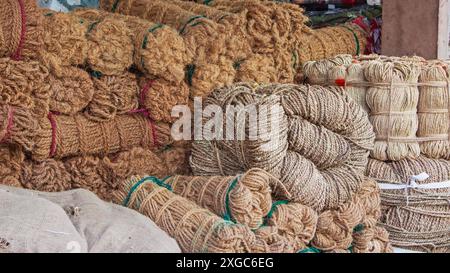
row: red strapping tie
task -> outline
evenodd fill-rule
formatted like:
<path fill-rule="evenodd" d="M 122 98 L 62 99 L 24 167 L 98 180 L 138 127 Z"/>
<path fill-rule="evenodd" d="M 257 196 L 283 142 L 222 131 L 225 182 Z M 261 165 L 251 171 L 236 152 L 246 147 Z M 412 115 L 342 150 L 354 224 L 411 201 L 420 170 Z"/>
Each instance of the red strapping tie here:
<path fill-rule="evenodd" d="M 11 57 L 14 60 L 18 61 L 22 59 L 22 51 L 24 43 L 26 31 L 26 20 L 27 20 L 26 16 L 25 7 L 23 0 L 18 0 L 19 5 L 20 9 L 21 17 L 21 30 L 19 43 L 18 47 L 16 51 Z"/>
<path fill-rule="evenodd" d="M 345 79 L 336 79 L 335 82 L 336 85 L 341 87 L 345 87 L 346 86 L 346 82 Z"/>
<path fill-rule="evenodd" d="M 155 146 L 159 145 L 157 137 L 157 134 L 155 125 L 151 116 L 147 109 L 135 109 L 137 110 L 132 110 L 129 112 L 130 114 L 139 113 L 144 115 L 147 119 L 149 123 L 150 127 L 152 131 L 152 137 L 153 143 Z"/>
<path fill-rule="evenodd" d="M 0 143 L 4 143 L 11 135 L 11 129 L 13 125 L 13 122 L 14 110 L 11 106 L 8 111 L 8 115 L 7 122 L 6 132 L 4 136 L 0 141 Z"/>
<path fill-rule="evenodd" d="M 148 92 L 152 86 L 154 82 L 154 80 L 149 80 L 144 86 L 141 91 L 140 94 L 140 103 L 141 107 L 144 107 L 145 100 Z"/>
<path fill-rule="evenodd" d="M 54 157 L 56 153 L 56 121 L 54 117 L 55 114 L 49 111 L 48 116 L 47 116 L 50 122 L 52 130 L 52 137 L 50 150 L 49 157 Z"/>

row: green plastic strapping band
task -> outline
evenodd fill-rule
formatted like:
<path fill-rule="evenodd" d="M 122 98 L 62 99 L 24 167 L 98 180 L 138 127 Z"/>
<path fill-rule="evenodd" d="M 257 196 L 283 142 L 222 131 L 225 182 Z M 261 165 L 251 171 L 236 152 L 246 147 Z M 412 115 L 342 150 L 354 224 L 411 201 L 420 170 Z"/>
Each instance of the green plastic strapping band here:
<path fill-rule="evenodd" d="M 87 34 L 88 33 L 89 33 L 94 29 L 96 25 L 100 23 L 100 21 L 95 21 L 97 22 L 94 22 L 88 26 Z"/>
<path fill-rule="evenodd" d="M 116 0 L 113 5 L 112 8 L 111 12 L 112 10 L 113 14 L 116 10 L 118 6 L 120 0 Z"/>
<path fill-rule="evenodd" d="M 238 60 L 233 63 L 233 68 L 236 70 L 240 69 L 241 64 L 245 61 L 243 60 Z"/>
<path fill-rule="evenodd" d="M 322 251 L 314 247 L 308 247 L 308 248 L 298 251 L 297 253 L 301 254 L 302 253 L 322 253 Z"/>
<path fill-rule="evenodd" d="M 223 214 L 223 219 L 227 221 L 231 221 L 234 222 L 232 218 L 231 211 L 229 205 L 229 196 L 232 190 L 234 189 L 238 182 L 240 177 L 238 175 L 232 182 L 227 190 L 226 194 L 225 203 L 226 208 L 225 206 L 226 211 L 224 216 Z"/>
<path fill-rule="evenodd" d="M 360 46 L 359 39 L 357 35 L 354 31 L 354 30 L 349 27 L 345 26 L 343 27 L 347 29 L 353 34 L 356 44 L 356 55 L 358 56 L 360 53 Z"/>
<path fill-rule="evenodd" d="M 353 230 L 354 233 L 358 233 L 364 230 L 364 225 L 362 224 L 360 224 L 356 226 Z"/>
<path fill-rule="evenodd" d="M 195 16 L 194 16 L 188 19 L 188 20 L 183 26 L 179 32 L 180 34 L 184 34 L 182 33 L 186 30 L 185 29 L 189 23 L 190 24 L 193 21 L 200 18 L 206 18 L 202 15 L 197 15 Z"/>
<path fill-rule="evenodd" d="M 147 33 L 144 38 L 143 41 L 142 45 L 142 49 L 146 49 L 147 48 L 148 38 L 148 34 L 153 32 L 160 28 L 161 28 L 165 25 L 161 24 L 157 24 L 148 29 Z"/>
<path fill-rule="evenodd" d="M 187 82 L 189 86 L 192 86 L 192 79 L 196 69 L 196 65 L 194 64 L 190 64 L 186 66 L 186 70 L 185 74 Z"/>
<path fill-rule="evenodd" d="M 353 245 L 349 247 L 348 250 L 349 251 L 352 253 L 353 253 L 354 246 Z"/>
<path fill-rule="evenodd" d="M 90 75 L 95 78 L 100 79 L 103 75 L 101 72 L 93 70 L 93 71 L 90 72 Z"/>
<path fill-rule="evenodd" d="M 205 5 L 209 5 L 213 0 L 204 0 L 203 4 Z"/>
<path fill-rule="evenodd" d="M 298 58 L 297 53 L 295 50 L 292 54 L 292 65 L 293 69 L 296 69 L 298 64 L 297 65 Z"/>
<path fill-rule="evenodd" d="M 290 202 L 286 200 L 281 200 L 273 203 L 270 210 L 265 219 L 264 224 L 265 225 L 267 225 L 267 221 L 271 218 L 272 218 L 273 214 L 279 205 L 289 204 L 288 203 Z"/>
<path fill-rule="evenodd" d="M 151 182 L 161 187 L 163 187 L 170 191 L 172 191 L 172 190 L 171 186 L 167 184 L 155 177 L 146 177 L 140 180 L 131 187 L 130 190 L 127 195 L 123 202 L 123 206 L 128 207 L 132 194 L 143 184 Z"/>
<path fill-rule="evenodd" d="M 47 13 L 43 16 L 50 17 L 48 16 L 52 16 L 55 14 L 50 12 L 48 13 Z"/>

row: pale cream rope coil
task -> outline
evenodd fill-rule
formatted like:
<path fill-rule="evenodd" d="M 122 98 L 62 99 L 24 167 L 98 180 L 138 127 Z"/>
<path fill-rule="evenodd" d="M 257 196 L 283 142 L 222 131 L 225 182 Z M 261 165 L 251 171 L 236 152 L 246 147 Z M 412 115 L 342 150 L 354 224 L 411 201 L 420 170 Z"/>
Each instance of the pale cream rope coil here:
<path fill-rule="evenodd" d="M 448 251 L 449 247 L 448 245 L 450 232 L 450 188 L 446 188 L 424 189 L 435 182 L 449 181 L 450 167 L 449 161 L 428 159 L 424 157 L 420 157 L 416 160 L 408 159 L 397 162 L 387 163 L 375 160 L 370 160 L 367 170 L 367 174 L 384 184 L 403 185 L 418 173 L 426 172 L 431 177 L 423 181 L 416 181 L 419 187 L 411 187 L 403 189 L 382 190 L 383 219 L 382 220 L 385 228 L 390 232 L 392 241 L 394 245 L 415 250 L 438 251 Z"/>
<path fill-rule="evenodd" d="M 269 213 L 272 203 L 271 190 L 270 185 L 272 177 L 264 171 L 255 169 L 256 170 L 250 170 L 241 176 L 219 177 L 200 177 L 178 176 L 170 177 L 164 181 L 170 185 L 175 193 L 195 202 L 199 205 L 210 210 L 216 214 L 224 217 L 231 221 L 245 225 L 253 229 L 260 227 L 263 223 L 263 218 Z"/>
<path fill-rule="evenodd" d="M 242 253 L 247 252 L 267 252 L 272 250 L 277 245 L 276 249 L 283 249 L 278 247 L 280 242 L 275 242 L 270 240 L 271 236 L 267 236 L 267 233 L 259 234 L 258 232 L 255 234 L 247 227 L 243 225 L 238 225 L 227 222 L 205 209 L 200 208 L 194 203 L 180 196 L 176 195 L 169 190 L 167 185 L 160 186 L 151 181 L 143 181 L 140 177 L 135 177 L 130 180 L 124 182 L 120 185 L 120 189 L 115 196 L 115 202 L 126 206 L 136 210 L 153 220 L 160 227 L 176 240 L 184 252 Z"/>
<path fill-rule="evenodd" d="M 238 84 L 229 88 L 217 89 L 204 105 L 215 104 L 225 109 L 227 105 L 251 105 L 280 106 L 278 115 L 273 116 L 278 129 L 266 136 L 253 141 L 197 141 L 193 145 L 191 164 L 194 174 L 201 175 L 230 175 L 254 168 L 262 168 L 280 179 L 292 196 L 292 200 L 312 207 L 318 211 L 334 208 L 348 201 L 353 193 L 359 189 L 369 152 L 372 148 L 374 137 L 370 123 L 364 111 L 338 89 L 295 85 L 266 85 L 253 87 L 246 84 Z M 266 120 L 264 125 L 271 129 L 270 121 Z M 272 144 L 272 150 L 266 149 Z M 279 140 L 270 144 L 275 139 Z"/>

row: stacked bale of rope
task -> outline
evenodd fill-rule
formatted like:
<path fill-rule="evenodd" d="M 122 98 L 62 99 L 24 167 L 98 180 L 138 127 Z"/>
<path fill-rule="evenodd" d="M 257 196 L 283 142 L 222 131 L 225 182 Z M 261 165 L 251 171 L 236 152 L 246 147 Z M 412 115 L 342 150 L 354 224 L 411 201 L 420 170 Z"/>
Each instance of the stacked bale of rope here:
<path fill-rule="evenodd" d="M 333 57 L 339 54 L 344 54 L 359 55 L 364 53 L 367 41 L 366 33 L 362 28 L 355 24 L 349 23 L 351 24 L 340 25 L 313 30 L 305 29 L 304 32 L 304 37 L 301 41 L 297 51 L 297 55 L 299 59 L 300 64 L 303 64 L 308 61 L 315 60 L 319 60 Z"/>
<path fill-rule="evenodd" d="M 33 157 L 37 160 L 54 157 L 59 158 L 78 155 L 107 154 L 126 150 L 136 147 L 143 147 L 157 149 L 165 145 L 170 144 L 170 129 L 168 124 L 160 123 L 155 123 L 146 116 L 139 113 L 124 115 L 120 115 L 109 121 L 103 122 L 97 122 L 89 120 L 83 115 L 79 114 L 74 116 L 56 115 L 50 113 L 48 118 L 39 121 L 40 129 L 36 138 L 36 144 L 32 151 Z"/>
<path fill-rule="evenodd" d="M 270 184 L 272 179 L 270 175 L 263 171 L 254 169 L 247 172 L 241 176 L 232 176 L 228 177 L 216 176 L 209 177 L 176 176 L 165 179 L 164 182 L 171 186 L 174 193 L 182 196 L 196 203 L 200 206 L 208 209 L 227 220 L 246 225 L 252 229 L 255 229 L 263 225 L 263 218 L 269 213 L 272 203 L 271 191 Z"/>
<path fill-rule="evenodd" d="M 264 126 L 268 133 L 253 140 L 239 141 L 198 141 L 193 144 L 191 166 L 195 175 L 231 175 L 253 168 L 262 168 L 281 180 L 292 196 L 292 200 L 311 207 L 317 211 L 335 208 L 349 200 L 354 192 L 359 189 L 362 182 L 362 175 L 365 169 L 369 152 L 373 147 L 374 135 L 366 113 L 339 89 L 296 85 L 264 85 L 255 87 L 245 84 L 238 84 L 228 88 L 217 89 L 205 102 L 205 106 L 212 104 L 223 107 L 253 105 L 272 110 L 271 116 L 250 125 L 245 124 L 245 132 L 254 131 L 254 126 Z M 238 126 L 234 133 L 241 133 Z M 238 118 L 240 124 L 242 118 Z"/>
<path fill-rule="evenodd" d="M 327 86 L 339 85 L 340 86 L 345 86 L 345 92 L 361 106 L 366 112 L 370 112 L 366 100 L 367 87 L 368 85 L 364 75 L 364 68 L 363 63 L 353 59 L 352 55 L 337 55 L 336 57 L 317 61 L 308 61 L 303 66 L 303 73 L 308 83 Z"/>
<path fill-rule="evenodd" d="M 421 85 L 419 87 L 418 120 L 418 126 L 417 136 L 429 140 L 420 143 L 420 149 L 422 153 L 428 157 L 438 159 L 442 158 L 446 159 L 450 159 L 450 146 L 449 142 L 450 138 L 449 134 L 450 126 L 450 97 L 449 72 L 447 64 L 440 62 L 429 62 L 423 66 L 419 81 Z"/>
<path fill-rule="evenodd" d="M 1 122 L 0 127 L 0 144 L 18 145 L 26 151 L 30 151 L 34 148 L 39 127 L 36 123 L 30 110 L 18 107 L 12 107 L 14 106 L 0 104 L 0 118 Z"/>
<path fill-rule="evenodd" d="M 43 39 L 42 17 L 39 13 L 36 1 L 18 0 L 4 0 L 0 8 L 0 57 L 10 57 L 15 60 L 38 60 L 38 54 L 42 49 L 44 38 Z"/>
<path fill-rule="evenodd" d="M 221 10 L 204 5 L 193 2 L 177 0 L 170 0 L 169 2 L 174 4 L 192 13 L 202 15 L 219 24 L 223 25 L 225 32 L 222 34 L 226 36 L 225 44 L 226 48 L 225 55 L 236 63 L 240 61 L 245 60 L 252 54 L 252 49 L 248 41 L 247 42 L 246 32 L 244 28 L 246 21 L 244 12 L 240 13 L 233 13 Z"/>
<path fill-rule="evenodd" d="M 20 172 L 25 156 L 20 146 L 18 145 L 12 145 L 0 144 L 0 170 L 1 184 L 9 186 L 18 187 L 22 187 L 20 181 Z"/>
<path fill-rule="evenodd" d="M 307 206 L 297 203 L 288 202 L 283 200 L 280 200 L 273 203 L 272 207 L 265 219 L 265 225 L 272 227 L 276 227 L 278 230 L 278 234 L 286 239 L 294 250 L 296 252 L 306 249 L 311 242 L 315 235 L 318 221 L 318 215 L 314 210 Z"/>
<path fill-rule="evenodd" d="M 180 83 L 184 78 L 184 69 L 186 65 L 192 61 L 187 51 L 186 44 L 180 35 L 173 29 L 159 23 L 155 23 L 132 16 L 111 13 L 104 11 L 89 9 L 79 9 L 73 12 L 75 15 L 87 20 L 95 22 L 107 18 L 111 18 L 118 21 L 123 22 L 130 31 L 130 38 L 133 43 L 133 62 L 138 69 L 143 73 L 148 76 L 161 78 L 176 83 Z"/>
<path fill-rule="evenodd" d="M 50 89 L 51 95 L 49 105 L 50 111 L 61 113 L 61 114 L 72 115 L 82 111 L 91 101 L 95 92 L 94 85 L 89 74 L 85 71 L 76 67 L 67 66 L 61 69 L 60 77 L 53 73 L 50 73 L 49 78 Z"/>
<path fill-rule="evenodd" d="M 223 253 L 227 252 L 232 253 L 255 252 L 273 252 L 278 250 L 284 249 L 284 242 L 278 237 L 275 229 L 264 228 L 253 233 L 249 228 L 243 225 L 239 225 L 226 221 L 207 210 L 201 208 L 194 203 L 178 195 L 172 193 L 170 186 L 160 181 L 147 178 L 134 177 L 128 181 L 123 182 L 120 186 L 120 190 L 115 196 L 115 202 L 136 210 L 152 219 L 156 224 L 176 240 L 183 252 L 213 252 Z"/>
<path fill-rule="evenodd" d="M 414 158 L 420 155 L 420 148 L 416 138 L 416 134 L 418 127 L 417 108 L 419 96 L 419 91 L 417 85 L 420 72 L 420 67 L 415 63 L 407 61 L 380 61 L 376 60 L 367 62 L 364 72 L 365 77 L 371 86 L 368 88 L 366 97 L 368 106 L 371 109 L 370 116 L 377 138 L 375 143 L 375 147 L 371 155 L 373 158 L 381 160 L 400 160 L 408 157 Z"/>
<path fill-rule="evenodd" d="M 46 116 L 49 108 L 50 88 L 48 81 L 49 74 L 47 69 L 36 61 L 16 61 L 9 58 L 0 58 L 0 88 L 1 92 L 0 101 L 0 105 L 9 105 L 13 107 L 19 107 L 27 111 L 30 111 L 33 117 L 41 118 Z"/>
<path fill-rule="evenodd" d="M 302 30 L 306 19 L 303 15 L 303 11 L 299 6 L 284 3 L 280 3 L 253 1 L 227 1 L 217 0 L 204 3 L 214 8 L 239 14 L 245 14 L 246 19 L 245 30 L 250 44 L 255 54 L 261 54 L 271 59 L 276 73 L 276 82 L 283 82 L 288 83 L 293 81 L 295 72 L 295 68 L 297 61 L 296 49 L 303 36 Z M 251 59 L 244 61 L 250 68 L 254 62 Z"/>
<path fill-rule="evenodd" d="M 231 59 L 227 58 L 225 52 L 225 26 L 214 22 L 201 15 L 190 12 L 170 3 L 159 1 L 136 0 L 132 1 L 119 1 L 105 0 L 99 2 L 102 9 L 128 15 L 132 15 L 156 22 L 166 24 L 178 30 L 180 34 L 184 39 L 190 56 L 195 56 L 193 63 L 186 68 L 186 78 L 187 82 L 191 88 L 191 96 L 205 96 L 209 94 L 213 88 L 227 85 L 232 83 L 236 73 Z"/>
<path fill-rule="evenodd" d="M 430 159 L 423 157 L 415 159 L 405 159 L 401 161 L 387 163 L 371 159 L 367 168 L 367 175 L 377 180 L 382 190 L 381 193 L 383 214 L 382 221 L 383 225 L 389 232 L 392 244 L 397 247 L 430 252 L 450 252 L 450 202 L 450 183 L 448 182 L 450 173 L 450 165 L 448 161 Z"/>
<path fill-rule="evenodd" d="M 78 156 L 61 159 L 47 159 L 40 161 L 36 161 L 26 158 L 18 146 L 5 148 L 4 158 L 0 162 L 3 167 L 1 173 L 4 180 L 2 183 L 11 184 L 29 189 L 48 192 L 58 192 L 81 188 L 92 191 L 105 201 L 111 201 L 113 192 L 117 190 L 119 182 L 126 180 L 135 175 L 144 175 L 148 174 L 160 177 L 164 177 L 175 174 L 188 174 L 181 162 L 186 161 L 185 154 L 181 153 L 174 153 L 176 149 L 159 152 L 153 152 L 147 149 L 141 148 L 134 148 L 128 151 L 118 153 L 105 156 Z M 175 159 L 176 164 L 170 159 Z"/>

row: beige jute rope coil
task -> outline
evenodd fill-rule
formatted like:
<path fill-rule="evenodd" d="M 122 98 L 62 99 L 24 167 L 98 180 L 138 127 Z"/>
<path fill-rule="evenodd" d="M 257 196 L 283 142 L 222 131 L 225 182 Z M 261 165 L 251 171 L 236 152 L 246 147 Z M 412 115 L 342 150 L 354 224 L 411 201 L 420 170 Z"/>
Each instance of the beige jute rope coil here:
<path fill-rule="evenodd" d="M 374 135 L 366 113 L 338 88 L 281 84 L 254 86 L 246 84 L 237 84 L 230 87 L 216 90 L 204 103 L 205 107 L 210 104 L 219 105 L 223 110 L 230 106 L 257 106 L 272 110 L 270 116 L 262 115 L 260 122 L 246 123 L 246 118 L 238 117 L 234 132 L 234 140 L 197 141 L 193 143 L 191 166 L 195 175 L 231 175 L 253 168 L 261 168 L 280 179 L 292 196 L 292 200 L 310 206 L 318 211 L 335 208 L 349 200 L 351 196 L 360 186 L 369 151 L 373 148 Z M 248 131 L 258 126 L 267 130 L 265 135 L 261 135 L 254 140 L 238 141 L 242 125 Z"/>
<path fill-rule="evenodd" d="M 382 188 L 381 194 L 383 213 L 382 223 L 389 233 L 393 245 L 398 247 L 431 252 L 448 252 L 450 240 L 450 187 L 436 187 L 435 183 L 441 184 L 450 178 L 450 165 L 449 161 L 429 159 L 422 156 L 416 159 L 407 159 L 400 161 L 387 163 L 371 159 L 367 168 L 367 175 L 377 180 L 382 185 L 386 184 L 399 187 L 395 189 Z M 429 174 L 429 178 L 422 181 L 416 179 L 412 185 L 412 177 L 423 173 Z"/>

